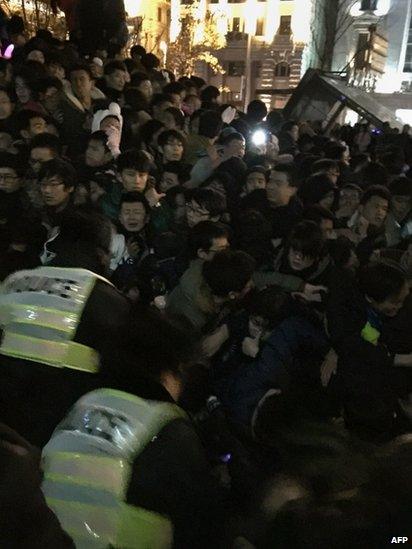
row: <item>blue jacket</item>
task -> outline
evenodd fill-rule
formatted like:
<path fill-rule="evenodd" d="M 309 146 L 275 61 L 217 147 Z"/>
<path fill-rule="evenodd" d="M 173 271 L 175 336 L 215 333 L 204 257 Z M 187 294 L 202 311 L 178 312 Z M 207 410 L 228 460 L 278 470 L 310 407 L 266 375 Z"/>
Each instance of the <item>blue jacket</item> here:
<path fill-rule="evenodd" d="M 322 328 L 316 326 L 304 318 L 296 317 L 289 317 L 275 328 L 264 345 L 260 353 L 252 363 L 246 364 L 234 371 L 230 377 L 220 381 L 218 389 L 218 396 L 233 420 L 238 423 L 249 424 L 254 411 L 256 407 L 267 391 L 273 388 L 285 388 L 288 383 L 290 372 L 297 363 L 303 364 L 304 358 L 315 355 L 321 360 L 329 349 L 329 345 L 326 334 Z"/>

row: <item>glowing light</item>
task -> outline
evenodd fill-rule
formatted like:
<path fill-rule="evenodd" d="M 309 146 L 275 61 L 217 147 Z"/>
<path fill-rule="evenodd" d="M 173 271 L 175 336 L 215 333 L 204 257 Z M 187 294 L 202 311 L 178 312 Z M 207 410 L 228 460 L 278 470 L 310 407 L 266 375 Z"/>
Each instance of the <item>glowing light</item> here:
<path fill-rule="evenodd" d="M 279 12 L 279 0 L 268 0 L 268 6 L 266 20 L 266 24 L 265 41 L 270 44 L 272 43 L 277 31 L 279 24 L 280 17 Z"/>
<path fill-rule="evenodd" d="M 247 0 L 244 7 L 244 12 L 245 32 L 253 36 L 256 32 L 257 14 L 257 0 Z"/>
<path fill-rule="evenodd" d="M 401 87 L 402 79 L 402 74 L 396 71 L 391 70 L 384 73 L 377 81 L 375 89 L 375 92 L 380 93 L 392 93 L 400 91 Z"/>
<path fill-rule="evenodd" d="M 377 16 L 381 17 L 387 15 L 390 9 L 391 1 L 392 0 L 379 0 L 378 3 L 378 7 L 376 11 L 374 12 L 376 16 Z"/>
<path fill-rule="evenodd" d="M 306 44 L 310 41 L 311 37 L 311 25 L 310 25 L 312 14 L 312 0 L 299 0 L 299 9 L 295 9 L 293 14 L 291 24 L 292 28 L 293 42 L 301 44 Z"/>
<path fill-rule="evenodd" d="M 228 29 L 229 14 L 228 1 L 226 0 L 221 0 L 220 4 L 218 4 L 218 8 L 215 12 L 216 22 L 216 29 L 219 34 L 222 38 L 226 36 Z"/>
<path fill-rule="evenodd" d="M 396 117 L 400 119 L 401 119 L 404 124 L 408 124 L 412 126 L 412 109 L 397 109 L 396 112 Z"/>
<path fill-rule="evenodd" d="M 173 42 L 177 39 L 181 29 L 180 14 L 180 0 L 171 0 L 171 11 L 170 34 L 170 41 Z"/>
<path fill-rule="evenodd" d="M 348 109 L 345 116 L 345 124 L 349 124 L 352 126 L 356 124 L 359 120 L 359 115 L 354 111 L 350 109 Z"/>
<path fill-rule="evenodd" d="M 206 13 L 207 8 L 206 4 L 206 0 L 199 0 L 199 1 L 194 13 L 194 17 L 197 22 L 193 38 L 194 44 L 198 44 L 202 42 L 204 34 Z"/>
<path fill-rule="evenodd" d="M 159 45 L 159 50 L 162 52 L 163 56 L 163 64 L 166 65 L 166 63 L 168 47 L 167 43 L 165 41 L 161 41 Z"/>
<path fill-rule="evenodd" d="M 140 0 L 125 0 L 125 9 L 129 17 L 136 17 L 142 14 L 140 12 L 141 5 L 139 4 L 141 4 Z"/>

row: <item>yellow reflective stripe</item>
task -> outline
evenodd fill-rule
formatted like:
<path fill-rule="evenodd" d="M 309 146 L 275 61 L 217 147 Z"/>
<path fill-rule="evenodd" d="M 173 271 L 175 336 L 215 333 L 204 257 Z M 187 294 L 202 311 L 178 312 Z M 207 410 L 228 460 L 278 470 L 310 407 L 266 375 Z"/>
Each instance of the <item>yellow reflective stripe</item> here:
<path fill-rule="evenodd" d="M 0 353 L 5 355 L 45 364 L 51 366 L 61 368 L 65 367 L 81 371 L 92 373 L 98 372 L 99 368 L 99 354 L 93 349 L 75 342 L 69 341 L 58 342 L 46 340 L 4 331 L 2 343 L 0 349 Z"/>
<path fill-rule="evenodd" d="M 94 456 L 82 454 L 63 454 L 56 451 L 50 460 L 44 459 L 45 479 L 55 482 L 67 482 L 106 490 L 117 495 L 119 498 L 123 498 L 126 490 L 130 472 L 130 467 L 127 461 L 120 458 L 102 458 Z"/>
<path fill-rule="evenodd" d="M 50 328 L 69 333 L 73 333 L 76 329 L 79 322 L 79 316 L 77 313 L 69 312 L 61 312 L 57 310 L 45 308 L 40 306 L 36 306 L 25 304 L 17 304 L 8 307 L 10 310 L 10 316 L 8 324 L 13 323 L 36 324 L 34 325 Z M 2 307 L 0 307 L 0 315 L 1 311 Z"/>
<path fill-rule="evenodd" d="M 115 547 L 119 547 L 131 549 L 169 549 L 172 545 L 173 530 L 169 520 L 156 513 L 122 503 L 116 509 L 76 502 L 70 502 L 52 498 L 45 498 L 48 504 L 58 517 L 63 528 L 73 539 L 77 547 L 86 547 L 88 543 L 99 542 L 96 546 L 104 548 L 111 544 Z"/>
<path fill-rule="evenodd" d="M 141 406 L 145 405 L 149 411 L 152 409 L 152 405 L 150 402 L 140 398 L 130 393 L 123 392 L 118 390 L 110 389 L 100 389 L 99 392 L 104 396 L 113 397 L 125 400 Z M 174 404 L 165 402 L 166 403 L 159 403 L 159 405 L 164 405 L 164 410 L 169 409 L 169 414 L 171 417 L 174 413 L 176 417 L 186 418 L 187 416 L 185 412 L 178 406 Z"/>
<path fill-rule="evenodd" d="M 372 344 L 376 346 L 378 343 L 380 335 L 381 335 L 379 331 L 375 328 L 368 322 L 367 322 L 363 328 L 361 332 L 361 335 L 363 339 Z"/>

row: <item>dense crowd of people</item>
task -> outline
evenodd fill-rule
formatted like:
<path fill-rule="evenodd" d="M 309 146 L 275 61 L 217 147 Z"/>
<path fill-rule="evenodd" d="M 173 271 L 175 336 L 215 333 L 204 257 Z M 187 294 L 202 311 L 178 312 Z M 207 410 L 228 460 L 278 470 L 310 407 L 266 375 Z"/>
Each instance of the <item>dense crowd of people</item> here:
<path fill-rule="evenodd" d="M 63 532 L 41 493 L 37 447 L 43 448 L 46 462 L 87 400 L 86 393 L 106 388 L 169 405 L 167 414 L 179 414 L 135 458 L 126 503 L 171 518 L 174 547 L 341 548 L 385 546 L 395 536 L 411 536 L 412 484 L 412 299 L 412 140 L 407 125 L 401 133 L 385 124 L 375 129 L 367 122 L 324 130 L 321 122 L 287 120 L 257 99 L 248 105 L 246 114 L 222 100 L 219 90 L 195 75 L 177 78 L 141 46 L 133 46 L 127 56 L 116 42 L 85 57 L 71 41 L 62 42 L 43 29 L 28 41 L 16 30 L 12 59 L 0 58 L 0 275 L 3 295 L 24 293 L 13 273 L 25 271 L 33 290 L 54 296 L 55 287 L 42 283 L 42 269 L 85 269 L 99 276 L 75 331 L 75 341 L 99 353 L 99 366 L 92 372 L 94 354 L 72 355 L 73 368 L 53 357 L 55 346 L 24 355 L 24 337 L 40 337 L 31 324 L 40 303 L 12 322 L 17 344 L 4 337 L 0 353 L 0 467 L 0 547 L 72 547 L 73 531 Z M 117 419 L 116 437 L 127 440 L 124 415 Z M 74 284 L 68 275 L 59 297 L 69 297 Z M 46 496 L 55 489 L 56 475 L 46 475 Z M 109 544 L 103 546 L 168 547 L 146 539 L 146 545 Z M 88 434 L 106 429 L 89 417 Z M 0 299 L 0 319 L 10 329 L 1 307 L 15 305 Z M 52 435 L 61 420 L 66 427 Z M 51 506 L 61 521 L 57 503 Z"/>

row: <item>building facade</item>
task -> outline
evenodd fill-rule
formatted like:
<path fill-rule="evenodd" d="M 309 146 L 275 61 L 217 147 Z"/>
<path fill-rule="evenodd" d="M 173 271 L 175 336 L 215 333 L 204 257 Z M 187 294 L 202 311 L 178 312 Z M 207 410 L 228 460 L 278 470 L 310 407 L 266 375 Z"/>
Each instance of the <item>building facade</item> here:
<path fill-rule="evenodd" d="M 194 0 L 200 10 L 206 10 L 212 15 L 219 33 L 226 39 L 226 47 L 214 52 L 224 70 L 224 74 L 213 74 L 205 64 L 196 67 L 197 73 L 222 90 L 225 101 L 241 105 L 250 98 L 259 97 L 272 107 L 282 108 L 287 100 L 291 90 L 297 85 L 310 60 L 309 46 L 311 28 L 316 0 Z M 193 6 L 193 0 L 172 0 L 172 19 L 171 24 L 174 28 L 173 13 L 182 18 L 189 6 Z M 178 10 L 173 8 L 178 3 Z"/>

